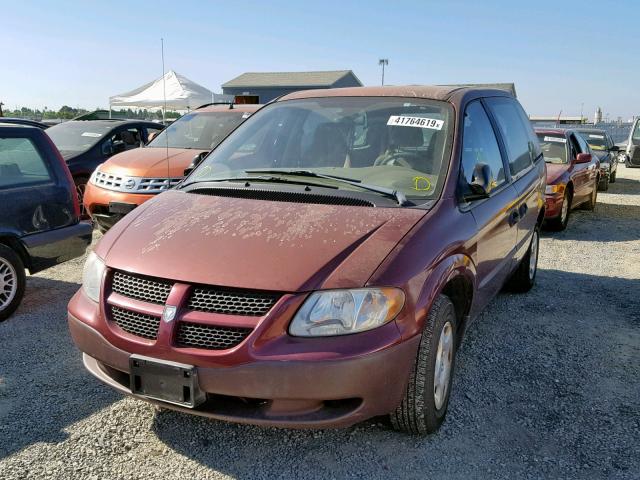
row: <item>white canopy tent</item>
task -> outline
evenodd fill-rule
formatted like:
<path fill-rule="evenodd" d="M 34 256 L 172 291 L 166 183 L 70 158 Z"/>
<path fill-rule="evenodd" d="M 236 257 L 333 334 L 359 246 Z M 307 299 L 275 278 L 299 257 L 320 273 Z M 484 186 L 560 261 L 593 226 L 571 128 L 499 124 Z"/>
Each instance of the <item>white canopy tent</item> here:
<path fill-rule="evenodd" d="M 215 94 L 206 88 L 179 74 L 170 69 L 164 76 L 131 91 L 110 97 L 109 100 L 110 110 L 114 107 L 128 107 L 154 110 L 166 108 L 172 110 L 189 110 L 197 108 L 206 103 L 232 101 L 233 97 Z"/>

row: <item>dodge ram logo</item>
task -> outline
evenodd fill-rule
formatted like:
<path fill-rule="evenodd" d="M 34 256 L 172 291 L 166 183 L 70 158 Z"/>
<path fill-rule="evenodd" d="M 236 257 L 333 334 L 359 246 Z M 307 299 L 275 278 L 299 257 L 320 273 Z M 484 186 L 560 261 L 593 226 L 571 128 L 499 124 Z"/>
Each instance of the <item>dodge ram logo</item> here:
<path fill-rule="evenodd" d="M 164 308 L 162 316 L 162 320 L 167 323 L 169 323 L 173 321 L 175 317 L 177 309 L 177 307 L 176 306 L 172 306 L 166 305 Z"/>

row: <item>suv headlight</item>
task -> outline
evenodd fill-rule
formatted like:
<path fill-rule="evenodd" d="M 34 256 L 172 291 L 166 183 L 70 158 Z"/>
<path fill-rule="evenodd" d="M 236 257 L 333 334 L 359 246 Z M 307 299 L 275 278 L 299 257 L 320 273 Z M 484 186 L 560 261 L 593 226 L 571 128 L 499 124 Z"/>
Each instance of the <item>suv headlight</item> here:
<path fill-rule="evenodd" d="M 105 269 L 105 263 L 93 252 L 91 252 L 88 257 L 84 265 L 82 287 L 86 295 L 95 302 L 98 302 L 99 298 L 101 282 Z"/>
<path fill-rule="evenodd" d="M 404 291 L 396 288 L 364 288 L 348 290 L 331 290 L 315 292 L 310 295 L 296 314 L 289 327 L 289 333 L 294 336 L 307 337 L 332 336 L 350 334 L 369 330 L 380 326 L 394 319 L 402 309 L 405 299 Z"/>
<path fill-rule="evenodd" d="M 104 164 L 99 164 L 94 170 L 90 177 L 89 181 L 90 183 L 95 185 L 97 176 L 100 170 L 99 171 L 100 167 Z"/>

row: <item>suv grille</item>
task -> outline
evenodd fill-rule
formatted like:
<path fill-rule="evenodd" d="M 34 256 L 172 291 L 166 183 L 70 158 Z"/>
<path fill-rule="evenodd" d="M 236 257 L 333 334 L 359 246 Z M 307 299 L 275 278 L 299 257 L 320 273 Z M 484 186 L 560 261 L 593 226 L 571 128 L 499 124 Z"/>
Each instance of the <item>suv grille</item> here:
<path fill-rule="evenodd" d="M 177 346 L 182 347 L 201 348 L 215 350 L 229 349 L 238 345 L 251 333 L 251 329 L 217 326 L 184 322 L 178 324 L 177 341 Z"/>
<path fill-rule="evenodd" d="M 116 271 L 113 276 L 112 287 L 113 291 L 124 296 L 135 299 L 151 303 L 160 304 L 165 303 L 172 287 L 173 283 L 157 280 L 153 280 L 148 278 L 133 276 L 122 272 Z"/>
<path fill-rule="evenodd" d="M 113 321 L 123 330 L 130 334 L 149 339 L 154 340 L 157 338 L 157 334 L 160 322 L 160 318 L 155 316 L 143 314 L 113 306 L 111 309 Z"/>
<path fill-rule="evenodd" d="M 192 310 L 210 313 L 216 313 L 249 316 L 260 316 L 265 315 L 276 302 L 279 296 L 267 293 L 225 290 L 209 287 L 195 287 L 192 292 L 188 302 L 188 308 Z"/>

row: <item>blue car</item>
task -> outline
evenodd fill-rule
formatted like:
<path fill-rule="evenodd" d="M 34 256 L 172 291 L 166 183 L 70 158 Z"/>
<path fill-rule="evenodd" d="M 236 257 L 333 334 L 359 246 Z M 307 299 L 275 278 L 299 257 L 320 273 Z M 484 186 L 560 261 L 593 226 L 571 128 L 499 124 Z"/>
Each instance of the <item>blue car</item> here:
<path fill-rule="evenodd" d="M 68 166 L 74 180 L 81 208 L 83 204 L 83 197 L 87 182 L 95 169 L 113 155 L 142 146 L 148 142 L 150 135 L 158 133 L 165 127 L 161 124 L 147 121 L 106 119 L 108 120 L 74 120 L 62 123 L 48 128 L 46 132 L 61 153 Z"/>
<path fill-rule="evenodd" d="M 71 175 L 61 155 L 43 130 L 35 127 L 14 125 L 3 123 L 0 118 L 0 209 L 0 321 L 7 319 L 17 308 L 24 294 L 26 281 L 25 268 L 32 274 L 65 261 L 83 255 L 91 240 L 92 226 L 88 223 L 80 222 L 80 207 Z"/>

